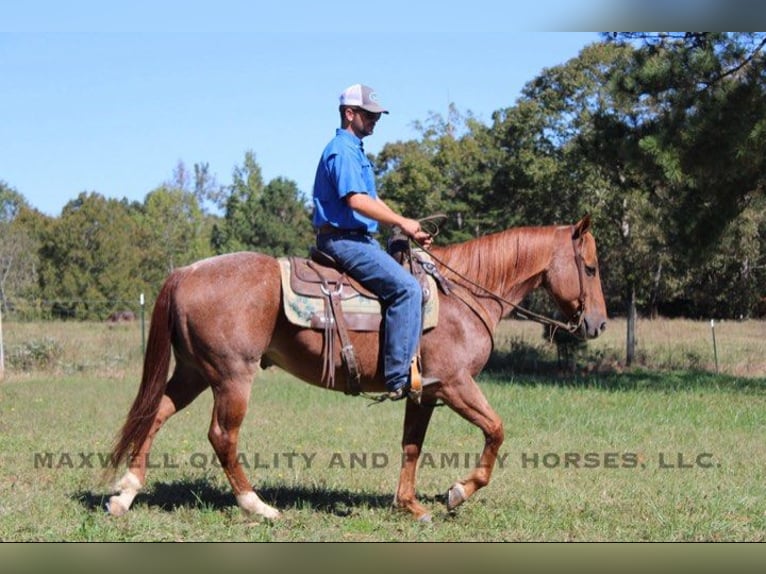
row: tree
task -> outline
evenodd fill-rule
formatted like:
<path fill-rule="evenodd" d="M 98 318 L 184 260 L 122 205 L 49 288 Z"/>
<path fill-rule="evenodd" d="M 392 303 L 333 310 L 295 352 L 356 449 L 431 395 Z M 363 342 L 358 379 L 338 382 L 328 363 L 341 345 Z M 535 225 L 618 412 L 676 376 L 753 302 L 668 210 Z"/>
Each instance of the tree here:
<path fill-rule="evenodd" d="M 226 193 L 225 186 L 218 184 L 214 175 L 210 174 L 208 162 L 199 164 L 194 164 L 194 188 L 193 192 L 199 204 L 205 213 L 211 209 L 207 205 L 212 205 L 217 212 L 221 212 L 225 209 Z"/>
<path fill-rule="evenodd" d="M 726 33 L 640 34 L 630 33 L 609 36 L 618 45 L 640 42 L 629 58 L 611 75 L 611 90 L 623 107 L 633 110 L 634 123 L 628 130 L 634 149 L 630 159 L 633 169 L 643 174 L 652 201 L 661 213 L 666 245 L 674 247 L 670 257 L 673 267 L 679 270 L 672 282 L 658 283 L 668 298 L 686 302 L 683 308 L 686 314 L 710 313 L 715 307 L 728 314 L 747 315 L 756 305 L 741 302 L 741 294 L 762 291 L 765 284 L 757 278 L 764 259 L 763 210 L 763 194 L 766 178 L 766 68 L 763 50 L 766 45 L 766 33 Z M 717 287 L 718 302 L 695 287 L 701 283 Z M 737 312 L 723 301 L 739 301 Z"/>
<path fill-rule="evenodd" d="M 126 201 L 107 199 L 96 193 L 81 193 L 78 198 L 69 202 L 64 208 L 60 217 L 43 233 L 41 249 L 40 287 L 42 296 L 50 303 L 52 314 L 65 317 L 101 319 L 114 310 L 114 305 L 136 300 L 138 293 L 145 291 L 146 286 L 138 273 L 141 263 L 141 230 Z"/>
<path fill-rule="evenodd" d="M 247 152 L 243 166 L 234 168 L 232 188 L 226 203 L 226 211 L 223 221 L 214 228 L 212 239 L 214 249 L 218 253 L 246 250 L 255 250 L 275 256 L 298 253 L 306 254 L 314 238 L 309 209 L 302 201 L 297 185 L 292 181 L 281 178 L 273 180 L 264 186 L 260 168 L 252 152 Z"/>
<path fill-rule="evenodd" d="M 419 218 L 442 211 L 449 216 L 441 240 L 447 242 L 460 241 L 497 230 L 504 224 L 489 201 L 492 178 L 497 166 L 499 153 L 489 131 L 469 113 L 465 117 L 451 104 L 447 119 L 433 113 L 425 124 L 416 124 L 416 128 L 421 132 L 422 140 L 387 144 L 373 161 L 379 178 L 381 196 L 400 212 L 410 217 Z"/>
<path fill-rule="evenodd" d="M 27 200 L 19 192 L 12 188 L 4 181 L 0 180 L 0 222 L 8 223 L 13 220 L 23 207 L 30 208 Z"/>
<path fill-rule="evenodd" d="M 730 222 L 750 206 L 755 196 L 762 195 L 766 178 L 766 84 L 765 33 L 725 33 L 643 34 L 629 33 L 609 36 L 614 41 L 622 44 L 639 39 L 643 43 L 623 68 L 616 69 L 612 80 L 615 93 L 635 109 L 640 121 L 640 140 L 638 144 L 643 154 L 642 168 L 654 178 L 657 201 L 662 202 L 670 215 L 679 245 L 691 256 L 705 256 L 707 247 L 713 247 Z"/>
<path fill-rule="evenodd" d="M 210 214 L 215 211 L 221 211 L 225 208 L 226 196 L 226 190 L 224 186 L 219 185 L 214 175 L 210 173 L 209 163 L 194 163 L 192 173 L 183 161 L 178 161 L 170 181 L 166 182 L 162 187 L 188 192 L 193 194 L 200 209 L 206 214 Z"/>
<path fill-rule="evenodd" d="M 636 143 L 631 130 L 635 122 L 631 107 L 622 105 L 610 90 L 609 77 L 631 55 L 632 47 L 603 44 L 595 44 L 584 48 L 578 56 L 561 65 L 547 69 L 526 85 L 516 106 L 495 115 L 494 132 L 507 155 L 495 179 L 495 194 L 500 202 L 506 190 L 506 208 L 516 214 L 517 221 L 539 224 L 570 222 L 586 212 L 593 216 L 595 233 L 599 241 L 600 262 L 607 303 L 611 311 L 622 310 L 628 313 L 628 333 L 627 362 L 631 361 L 634 352 L 636 297 L 649 289 L 654 253 L 661 253 L 663 235 L 658 233 L 656 212 L 649 198 L 649 187 L 642 173 L 635 165 Z"/>
<path fill-rule="evenodd" d="M 419 140 L 387 144 L 376 159 L 382 195 L 413 217 L 425 210 L 447 211 L 459 225 L 440 239 L 453 242 L 508 226 L 571 222 L 585 213 L 592 213 L 600 248 L 602 277 L 610 311 L 628 314 L 629 341 L 635 341 L 633 327 L 638 310 L 650 313 L 664 312 L 680 301 L 685 311 L 697 315 L 718 311 L 726 316 L 747 316 L 757 310 L 765 286 L 766 250 L 764 195 L 766 171 L 766 68 L 763 55 L 766 33 L 688 33 L 684 34 L 617 34 L 586 47 L 576 58 L 544 71 L 526 85 L 516 105 L 494 112 L 490 128 L 460 120 L 453 108 L 447 120 L 432 115 Z"/>
<path fill-rule="evenodd" d="M 7 313 L 9 304 L 16 297 L 23 297 L 35 289 L 37 277 L 37 242 L 22 226 L 15 222 L 0 222 L 0 234 L 2 241 L 0 248 L 0 305 L 3 311 Z"/>
<path fill-rule="evenodd" d="M 163 186 L 146 195 L 141 215 L 140 221 L 143 232 L 142 236 L 146 242 L 144 248 L 143 275 L 151 285 L 159 286 L 163 279 L 176 268 L 213 254 L 209 242 L 210 229 L 193 193 L 180 189 Z"/>
<path fill-rule="evenodd" d="M 15 299 L 33 295 L 37 284 L 38 256 L 38 242 L 33 229 L 24 223 L 32 217 L 30 208 L 25 198 L 15 190 L 11 188 L 4 182 L 0 181 L 0 312 L 8 313 L 9 303 Z M 15 307 L 22 302 L 16 300 Z"/>

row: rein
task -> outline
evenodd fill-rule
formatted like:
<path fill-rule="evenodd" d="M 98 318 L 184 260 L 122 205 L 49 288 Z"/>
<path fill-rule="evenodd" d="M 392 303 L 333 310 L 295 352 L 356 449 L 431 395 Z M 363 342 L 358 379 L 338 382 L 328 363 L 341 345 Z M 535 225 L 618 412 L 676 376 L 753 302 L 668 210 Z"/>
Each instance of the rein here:
<path fill-rule="evenodd" d="M 510 301 L 472 280 L 448 265 L 431 251 L 420 246 L 420 248 L 441 265 L 462 280 L 498 301 L 511 307 L 516 314 L 523 319 L 530 320 L 553 327 L 551 338 L 558 329 L 562 329 L 575 336 L 582 337 L 578 334 L 581 329 L 584 319 L 585 303 L 584 280 L 583 276 L 584 270 L 584 265 L 581 253 L 577 246 L 577 240 L 572 236 L 572 245 L 577 268 L 580 293 L 578 298 L 579 308 L 571 320 L 565 323 L 556 319 L 539 314 Z M 468 302 L 461 298 L 482 320 L 486 325 L 487 321 Z M 423 221 L 435 219 L 440 216 L 432 216 Z"/>

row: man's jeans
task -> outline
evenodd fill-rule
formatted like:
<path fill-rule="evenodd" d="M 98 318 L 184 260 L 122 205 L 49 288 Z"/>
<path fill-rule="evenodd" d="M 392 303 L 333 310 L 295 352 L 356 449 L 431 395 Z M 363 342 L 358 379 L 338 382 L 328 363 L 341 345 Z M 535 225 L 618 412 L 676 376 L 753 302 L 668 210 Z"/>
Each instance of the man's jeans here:
<path fill-rule="evenodd" d="M 333 257 L 349 276 L 355 279 L 380 298 L 383 312 L 382 346 L 384 375 L 387 389 L 393 391 L 408 382 L 411 361 L 417 352 L 422 324 L 422 290 L 416 279 L 383 249 L 375 238 L 359 233 L 339 233 L 335 234 L 318 234 L 316 243 L 319 249 Z"/>

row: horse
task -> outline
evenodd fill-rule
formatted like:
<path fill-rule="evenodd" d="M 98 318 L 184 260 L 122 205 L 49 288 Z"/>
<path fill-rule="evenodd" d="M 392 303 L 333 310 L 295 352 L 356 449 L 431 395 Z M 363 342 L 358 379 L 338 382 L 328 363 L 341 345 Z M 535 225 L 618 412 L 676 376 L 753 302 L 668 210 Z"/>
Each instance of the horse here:
<path fill-rule="evenodd" d="M 323 331 L 294 325 L 285 318 L 278 259 L 256 252 L 237 252 L 210 257 L 173 271 L 162 286 L 153 310 L 140 387 L 112 450 L 113 473 L 127 461 L 127 470 L 115 485 L 106 509 L 114 516 L 125 515 L 145 481 L 151 444 L 164 423 L 209 387 L 214 399 L 208 437 L 240 507 L 246 515 L 276 520 L 282 513 L 259 498 L 238 460 L 238 437 L 257 373 L 263 364 L 275 365 L 307 383 L 322 386 Z M 423 387 L 420 401 L 405 399 L 400 475 L 392 506 L 421 521 L 431 521 L 431 514 L 415 497 L 416 469 L 429 422 L 436 404 L 444 404 L 481 429 L 485 442 L 476 468 L 449 487 L 444 501 L 451 512 L 488 484 L 504 437 L 503 423 L 474 380 L 491 356 L 493 331 L 501 319 L 510 316 L 527 294 L 541 286 L 549 293 L 572 328 L 584 338 L 596 338 L 606 327 L 607 315 L 600 279 L 596 245 L 587 215 L 575 224 L 513 228 L 448 246 L 431 246 L 429 252 L 451 287 L 448 294 L 439 293 L 438 323 L 421 337 L 421 373 L 439 382 Z M 349 334 L 357 355 L 361 387 L 365 393 L 384 393 L 385 387 L 381 374 L 378 332 L 353 332 Z M 347 377 L 337 352 L 335 379 L 340 382 Z M 168 380 L 172 350 L 175 368 Z"/>

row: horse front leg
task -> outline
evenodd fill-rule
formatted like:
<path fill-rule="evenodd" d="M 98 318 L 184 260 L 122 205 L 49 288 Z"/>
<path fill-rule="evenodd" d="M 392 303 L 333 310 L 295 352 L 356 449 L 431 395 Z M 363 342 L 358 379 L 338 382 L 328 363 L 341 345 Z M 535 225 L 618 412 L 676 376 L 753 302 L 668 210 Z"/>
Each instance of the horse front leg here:
<path fill-rule="evenodd" d="M 489 483 L 499 450 L 504 440 L 504 433 L 502 421 L 489 404 L 481 390 L 471 376 L 466 374 L 460 382 L 453 385 L 443 385 L 441 397 L 448 406 L 467 420 L 479 427 L 483 432 L 485 439 L 484 447 L 478 464 L 467 477 L 454 483 L 448 490 L 446 504 L 448 510 L 452 511 L 472 496 L 475 492 Z"/>
<path fill-rule="evenodd" d="M 416 519 L 423 522 L 431 522 L 431 514 L 417 501 L 415 488 L 417 463 L 420 456 L 427 429 L 434 409 L 434 403 L 423 403 L 419 405 L 411 400 L 407 400 L 406 405 L 402 443 L 403 457 L 399 481 L 394 503 L 397 508 L 408 512 Z"/>

